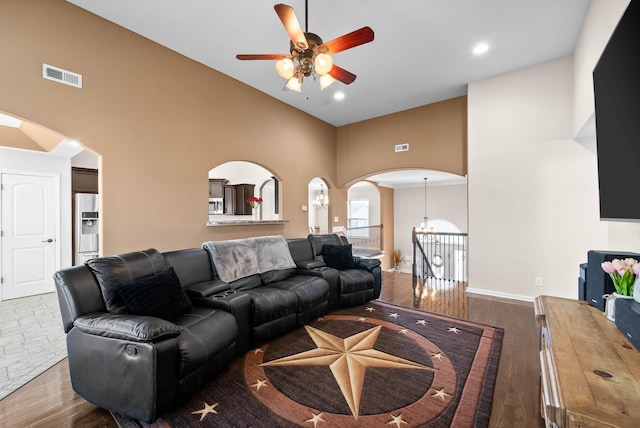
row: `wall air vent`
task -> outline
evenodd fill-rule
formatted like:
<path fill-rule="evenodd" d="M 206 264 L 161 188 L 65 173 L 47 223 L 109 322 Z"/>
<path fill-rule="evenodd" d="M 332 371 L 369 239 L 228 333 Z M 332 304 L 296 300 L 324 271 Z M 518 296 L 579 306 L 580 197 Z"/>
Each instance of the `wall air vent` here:
<path fill-rule="evenodd" d="M 403 144 L 395 145 L 395 152 L 402 152 L 409 151 L 409 145 L 410 144 L 407 143 Z"/>
<path fill-rule="evenodd" d="M 42 71 L 43 73 L 43 78 L 76 87 L 77 88 L 82 88 L 82 75 L 62 69 L 58 67 L 53 66 L 43 63 Z"/>

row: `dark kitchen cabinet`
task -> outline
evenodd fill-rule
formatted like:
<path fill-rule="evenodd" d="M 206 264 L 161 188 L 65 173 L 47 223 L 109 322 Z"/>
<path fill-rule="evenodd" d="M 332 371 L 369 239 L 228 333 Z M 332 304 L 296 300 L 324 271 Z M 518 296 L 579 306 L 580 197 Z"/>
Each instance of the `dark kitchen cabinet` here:
<path fill-rule="evenodd" d="M 72 193 L 89 193 L 98 194 L 98 170 L 86 168 L 72 167 Z"/>
<path fill-rule="evenodd" d="M 224 187 L 228 180 L 224 179 L 209 179 L 209 198 L 224 198 Z"/>
<path fill-rule="evenodd" d="M 251 215 L 252 211 L 250 204 L 246 200 L 254 195 L 255 184 L 239 184 L 237 185 L 223 185 L 224 193 L 224 213 L 231 215 Z"/>
<path fill-rule="evenodd" d="M 224 214 L 233 215 L 235 214 L 235 190 L 234 186 L 230 185 L 223 185 L 224 197 Z"/>
<path fill-rule="evenodd" d="M 235 215 L 252 215 L 252 209 L 250 205 L 247 201 L 247 199 L 254 196 L 254 184 L 239 184 L 234 186 L 235 190 Z"/>

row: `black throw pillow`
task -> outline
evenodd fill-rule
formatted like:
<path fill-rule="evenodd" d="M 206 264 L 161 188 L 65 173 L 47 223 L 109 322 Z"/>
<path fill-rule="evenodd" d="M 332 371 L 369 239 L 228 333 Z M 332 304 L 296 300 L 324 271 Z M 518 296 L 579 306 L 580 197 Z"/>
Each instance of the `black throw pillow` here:
<path fill-rule="evenodd" d="M 336 245 L 324 244 L 322 250 L 324 261 L 327 266 L 340 270 L 351 269 L 355 267 L 352 252 L 352 244 L 342 245 Z"/>
<path fill-rule="evenodd" d="M 118 285 L 118 293 L 124 302 L 127 309 L 128 313 L 136 315 L 144 315 L 162 318 L 171 318 L 189 311 L 192 309 L 192 304 L 189 298 L 181 286 L 173 267 L 166 270 L 153 275 L 146 276 Z"/>

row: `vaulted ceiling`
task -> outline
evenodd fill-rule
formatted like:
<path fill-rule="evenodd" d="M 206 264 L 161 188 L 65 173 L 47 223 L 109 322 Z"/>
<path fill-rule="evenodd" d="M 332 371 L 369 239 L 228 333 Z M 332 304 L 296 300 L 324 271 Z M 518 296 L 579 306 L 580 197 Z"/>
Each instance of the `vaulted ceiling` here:
<path fill-rule="evenodd" d="M 261 0 L 242 0 L 224 1 L 198 0 L 179 1 L 171 0 L 67 0 L 72 3 L 238 80 L 335 126 L 339 126 L 467 94 L 467 83 L 570 55 L 574 50 L 591 0 L 364 0 L 360 1 L 308 0 L 308 30 L 328 41 L 364 26 L 370 26 L 375 32 L 375 41 L 336 54 L 334 58 L 337 65 L 357 75 L 356 81 L 349 85 L 337 82 L 321 92 L 317 82 L 305 79 L 302 94 L 283 89 L 284 81 L 276 72 L 273 61 L 238 61 L 234 55 L 241 53 L 289 53 L 289 38 L 273 7 L 276 2 Z M 285 0 L 295 11 L 301 26 L 305 30 L 305 2 L 301 0 Z M 477 43 L 486 43 L 490 49 L 484 54 L 476 56 L 471 52 Z M 345 99 L 335 100 L 335 92 L 342 92 Z"/>

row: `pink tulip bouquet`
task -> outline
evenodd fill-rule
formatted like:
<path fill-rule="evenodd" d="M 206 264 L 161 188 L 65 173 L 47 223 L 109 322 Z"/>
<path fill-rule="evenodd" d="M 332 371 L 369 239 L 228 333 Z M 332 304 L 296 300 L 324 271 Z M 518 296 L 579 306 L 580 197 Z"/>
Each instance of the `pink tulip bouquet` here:
<path fill-rule="evenodd" d="M 628 296 L 632 296 L 634 291 L 633 286 L 637 275 L 640 275 L 640 265 L 637 260 L 630 258 L 623 259 L 625 260 L 615 259 L 612 261 L 607 261 L 601 264 L 602 268 L 611 278 L 618 294 Z"/>

